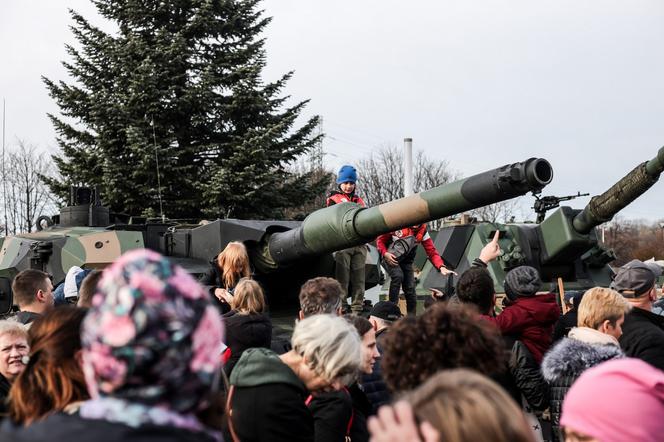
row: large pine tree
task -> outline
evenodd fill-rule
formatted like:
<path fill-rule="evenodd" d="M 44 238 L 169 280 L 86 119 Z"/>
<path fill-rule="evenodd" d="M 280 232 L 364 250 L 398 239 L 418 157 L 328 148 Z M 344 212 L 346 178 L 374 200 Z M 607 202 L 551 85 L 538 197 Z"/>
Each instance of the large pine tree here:
<path fill-rule="evenodd" d="M 260 77 L 265 64 L 264 40 L 259 36 L 269 21 L 257 7 L 259 0 L 92 0 L 102 16 L 117 27 L 113 33 L 104 32 L 73 11 L 73 31 L 80 48 L 66 47 L 72 60 L 64 63 L 74 83 L 56 82 L 44 78 L 50 94 L 60 108 L 61 116 L 49 115 L 57 131 L 61 154 L 53 158 L 63 179 L 45 179 L 51 190 L 65 199 L 71 184 L 98 185 L 104 201 L 114 211 L 132 214 L 159 213 L 157 162 L 164 213 L 171 217 L 199 217 L 269 218 L 282 216 L 285 209 L 301 205 L 323 191 L 326 181 L 289 173 L 288 166 L 317 142 L 314 132 L 319 117 L 314 117 L 298 128 L 294 124 L 307 101 L 288 107 L 282 91 L 292 72 L 273 83 L 264 83 Z"/>

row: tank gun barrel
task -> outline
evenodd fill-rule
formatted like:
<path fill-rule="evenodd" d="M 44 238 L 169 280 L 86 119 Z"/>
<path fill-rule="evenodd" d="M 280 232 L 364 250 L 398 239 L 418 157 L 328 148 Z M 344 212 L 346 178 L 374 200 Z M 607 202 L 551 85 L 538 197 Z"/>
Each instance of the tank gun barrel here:
<path fill-rule="evenodd" d="M 525 161 L 507 165 L 410 196 L 369 208 L 362 208 L 352 203 L 337 204 L 311 213 L 299 228 L 271 234 L 260 251 L 260 256 L 254 258 L 254 263 L 264 270 L 311 256 L 343 249 L 372 241 L 379 235 L 405 227 L 431 221 L 520 196 L 532 191 L 538 192 L 553 179 L 553 171 L 549 162 L 541 158 L 531 158 Z"/>
<path fill-rule="evenodd" d="M 573 227 L 578 233 L 587 234 L 596 226 L 611 220 L 615 214 L 627 206 L 656 183 L 664 169 L 664 147 L 661 147 L 654 158 L 639 165 L 612 186 L 605 192 L 600 195 L 593 197 L 586 207 L 573 219 Z"/>

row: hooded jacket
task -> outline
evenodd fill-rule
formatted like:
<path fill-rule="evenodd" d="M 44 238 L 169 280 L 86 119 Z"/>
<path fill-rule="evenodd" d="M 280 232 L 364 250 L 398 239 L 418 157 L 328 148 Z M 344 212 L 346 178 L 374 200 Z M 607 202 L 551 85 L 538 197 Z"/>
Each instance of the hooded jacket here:
<path fill-rule="evenodd" d="M 231 373 L 230 382 L 234 388 L 230 402 L 230 419 L 234 430 L 241 442 L 264 441 L 314 441 L 313 419 L 305 404 L 308 393 L 304 384 L 288 366 L 282 362 L 278 355 L 270 350 L 262 348 L 251 348 L 244 352 Z"/>
<path fill-rule="evenodd" d="M 528 349 L 539 365 L 542 360 L 544 353 L 550 348 L 553 326 L 561 314 L 553 294 L 548 293 L 526 297 L 518 297 L 514 303 L 505 308 L 501 314 L 495 317 L 487 317 L 489 321 L 497 325 L 503 335 L 515 335 Z"/>
<path fill-rule="evenodd" d="M 224 366 L 224 370 L 227 376 L 230 376 L 231 372 L 245 350 L 258 347 L 270 348 L 272 336 L 272 325 L 270 319 L 266 316 L 262 314 L 239 314 L 235 310 L 223 315 L 226 330 L 225 339 L 225 343 L 230 349 L 230 357 Z"/>
<path fill-rule="evenodd" d="M 554 440 L 560 440 L 559 426 L 562 403 L 571 386 L 584 371 L 602 362 L 624 356 L 615 339 L 596 330 L 585 327 L 571 329 L 569 338 L 564 338 L 555 345 L 546 355 L 542 363 L 542 373 L 550 388 L 550 406 L 552 421 L 552 431 Z"/>

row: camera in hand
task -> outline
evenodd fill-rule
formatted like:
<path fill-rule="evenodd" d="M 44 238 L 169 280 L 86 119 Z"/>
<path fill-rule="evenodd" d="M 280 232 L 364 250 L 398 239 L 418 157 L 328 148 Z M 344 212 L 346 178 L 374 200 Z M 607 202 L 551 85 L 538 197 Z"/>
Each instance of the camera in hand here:
<path fill-rule="evenodd" d="M 393 255 L 399 261 L 411 252 L 416 246 L 416 240 L 414 236 L 409 236 L 404 238 L 400 238 L 392 242 L 387 251 Z"/>

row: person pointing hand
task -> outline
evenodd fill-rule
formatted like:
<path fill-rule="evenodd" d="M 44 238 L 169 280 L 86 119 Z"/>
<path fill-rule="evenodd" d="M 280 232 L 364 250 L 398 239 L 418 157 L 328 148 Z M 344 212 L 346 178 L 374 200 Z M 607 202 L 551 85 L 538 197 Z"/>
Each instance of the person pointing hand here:
<path fill-rule="evenodd" d="M 495 233 L 492 240 L 483 247 L 480 253 L 479 258 L 484 264 L 487 264 L 495 259 L 503 253 L 498 242 L 500 235 L 500 230 L 496 229 Z"/>

